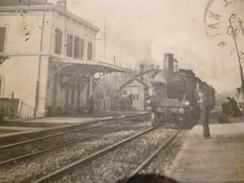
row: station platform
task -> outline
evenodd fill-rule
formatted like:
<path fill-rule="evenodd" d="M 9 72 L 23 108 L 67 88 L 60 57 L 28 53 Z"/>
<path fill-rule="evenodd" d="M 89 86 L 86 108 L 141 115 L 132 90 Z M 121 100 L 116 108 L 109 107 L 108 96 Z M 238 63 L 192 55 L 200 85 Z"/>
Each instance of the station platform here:
<path fill-rule="evenodd" d="M 149 112 L 141 111 L 106 111 L 108 112 L 100 111 L 96 111 L 92 113 L 94 114 L 88 114 L 72 116 L 66 116 L 52 117 L 26 118 L 6 119 L 4 120 L 7 122 L 16 122 L 43 123 L 65 124 L 83 123 L 97 121 L 102 120 L 106 120 L 115 118 L 119 118 L 127 116 L 135 115 L 140 114 L 145 114 Z"/>
<path fill-rule="evenodd" d="M 172 165 L 165 173 L 166 176 L 173 179 L 180 183 L 244 183 L 244 119 L 243 122 L 228 123 L 222 124 L 210 124 L 210 129 L 211 139 L 204 139 L 202 135 L 203 133 L 203 127 L 200 125 L 196 125 L 191 131 L 183 145 L 180 151 L 176 157 Z"/>
<path fill-rule="evenodd" d="M 147 112 L 141 111 L 124 111 L 122 112 L 118 111 L 103 112 L 97 111 L 92 114 L 79 116 L 70 117 L 66 116 L 58 117 L 48 117 L 32 118 L 28 118 L 6 119 L 4 122 L 0 123 L 0 138 L 2 137 L 11 136 L 43 130 L 52 128 L 56 128 L 63 127 L 76 124 L 81 124 L 93 122 L 110 120 L 124 118 L 127 116 L 131 116 L 143 114 L 147 114 Z"/>
<path fill-rule="evenodd" d="M 78 118 L 64 117 L 46 117 L 44 118 L 36 118 L 25 120 L 23 120 L 23 122 L 38 123 L 52 123 L 65 124 L 69 123 L 67 124 L 81 123 L 85 123 L 90 122 L 103 120 L 112 119 L 113 117 L 93 118 L 95 117 L 86 118 L 82 118 L 76 117 Z"/>

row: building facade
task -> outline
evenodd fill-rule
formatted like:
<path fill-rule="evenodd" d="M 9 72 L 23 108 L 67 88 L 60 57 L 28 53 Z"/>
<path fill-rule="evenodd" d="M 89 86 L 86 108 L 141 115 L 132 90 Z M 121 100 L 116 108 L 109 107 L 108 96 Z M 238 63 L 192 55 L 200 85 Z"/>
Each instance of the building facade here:
<path fill-rule="evenodd" d="M 0 68 L 1 79 L 0 98 L 8 98 L 10 97 L 19 99 L 19 116 L 27 115 L 23 108 L 28 108 L 28 116 L 41 116 L 52 115 L 55 113 L 76 113 L 81 107 L 85 107 L 89 98 L 94 92 L 93 82 L 95 73 L 124 72 L 124 69 L 103 62 L 95 61 L 95 38 L 99 28 L 81 18 L 66 10 L 66 0 L 59 0 L 57 4 L 48 3 L 47 0 L 24 0 L 20 1 L 14 0 L 0 2 L 0 16 L 1 20 L 0 25 L 0 52 L 8 54 L 9 58 Z"/>
<path fill-rule="evenodd" d="M 145 108 L 145 101 L 147 97 L 148 93 L 148 88 L 147 84 L 143 83 L 140 79 L 136 78 L 133 78 L 131 79 L 125 83 L 120 87 L 119 92 L 121 93 L 121 97 L 125 98 L 125 97 L 129 98 L 131 106 L 134 108 L 132 109 L 140 110 L 144 110 Z"/>

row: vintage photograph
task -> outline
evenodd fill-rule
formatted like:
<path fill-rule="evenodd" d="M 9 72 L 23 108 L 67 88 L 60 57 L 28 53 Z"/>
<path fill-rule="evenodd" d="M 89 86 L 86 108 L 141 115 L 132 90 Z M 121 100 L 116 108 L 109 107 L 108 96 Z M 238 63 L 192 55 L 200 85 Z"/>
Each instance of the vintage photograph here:
<path fill-rule="evenodd" d="M 41 182 L 70 183 L 225 183 L 244 182 L 244 77 L 243 73 L 244 55 L 244 0 L 0 0 L 0 183 L 37 183 Z"/>

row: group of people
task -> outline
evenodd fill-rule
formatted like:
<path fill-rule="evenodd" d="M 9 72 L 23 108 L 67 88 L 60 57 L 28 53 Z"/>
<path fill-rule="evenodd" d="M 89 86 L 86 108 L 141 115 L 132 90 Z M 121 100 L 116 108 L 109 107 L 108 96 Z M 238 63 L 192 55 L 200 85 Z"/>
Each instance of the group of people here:
<path fill-rule="evenodd" d="M 226 102 L 225 102 L 222 104 L 223 114 L 228 115 L 235 117 L 241 116 L 241 112 L 235 99 L 233 98 L 235 97 L 230 98 L 232 97 L 228 97 Z"/>
<path fill-rule="evenodd" d="M 199 92 L 199 98 L 198 102 L 201 112 L 200 122 L 203 126 L 203 137 L 207 139 L 207 138 L 211 138 L 209 129 L 208 120 L 208 116 L 209 114 L 207 102 L 205 95 L 201 92 Z M 235 99 L 233 98 L 235 97 L 228 97 L 227 99 L 228 101 L 223 103 L 222 106 L 223 110 L 223 114 L 232 116 L 234 117 L 241 116 L 241 112 Z"/>

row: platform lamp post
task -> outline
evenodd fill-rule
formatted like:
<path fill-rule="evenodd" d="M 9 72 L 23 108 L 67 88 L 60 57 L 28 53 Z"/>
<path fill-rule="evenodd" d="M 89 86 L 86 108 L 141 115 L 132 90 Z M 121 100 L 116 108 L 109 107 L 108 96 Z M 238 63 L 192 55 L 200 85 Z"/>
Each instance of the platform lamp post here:
<path fill-rule="evenodd" d="M 244 98 L 244 81 L 243 72 L 242 68 L 241 59 L 238 48 L 236 40 L 236 37 L 239 31 L 239 29 L 234 29 L 233 25 L 232 24 L 235 20 L 236 19 L 236 15 L 235 14 L 231 14 L 230 18 L 229 19 L 230 26 L 227 29 L 227 34 L 232 35 L 233 37 L 234 42 L 235 46 L 238 59 L 239 66 L 240 70 L 241 83 L 241 87 L 242 99 Z"/>

